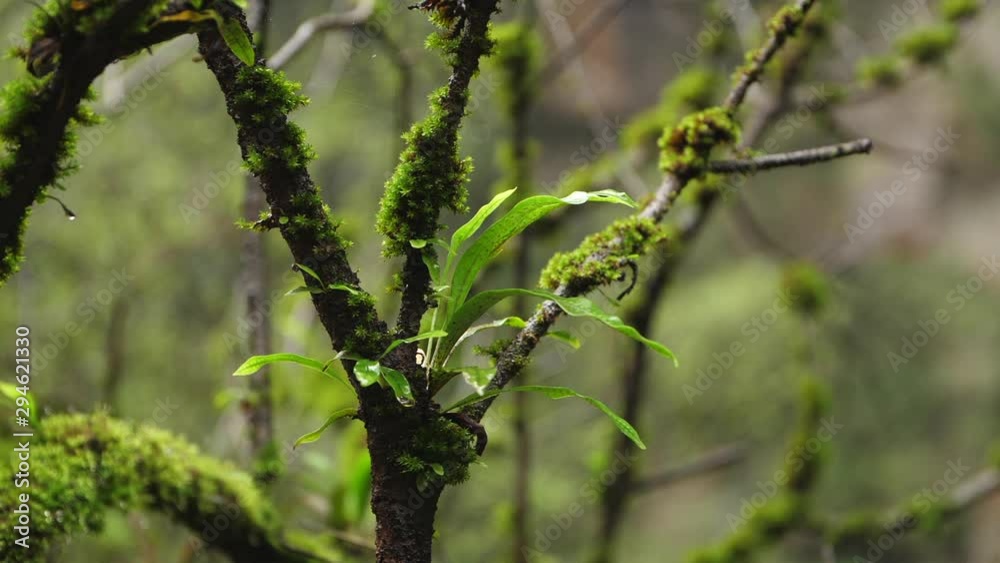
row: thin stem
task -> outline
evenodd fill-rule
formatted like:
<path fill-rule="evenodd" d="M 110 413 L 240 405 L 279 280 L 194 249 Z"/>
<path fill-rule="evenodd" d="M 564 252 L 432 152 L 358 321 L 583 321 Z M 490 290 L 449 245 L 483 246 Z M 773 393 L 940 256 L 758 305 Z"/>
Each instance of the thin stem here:
<path fill-rule="evenodd" d="M 758 172 L 782 167 L 797 166 L 805 166 L 830 161 L 848 156 L 870 153 L 873 148 L 873 142 L 866 138 L 849 142 L 797 151 L 762 156 L 744 160 L 729 160 L 710 162 L 708 168 L 711 173 L 732 173 L 753 174 Z"/>
<path fill-rule="evenodd" d="M 267 65 L 271 68 L 277 70 L 282 69 L 304 49 L 313 37 L 322 32 L 350 29 L 366 22 L 372 15 L 375 5 L 375 0 L 360 0 L 359 4 L 353 9 L 345 13 L 336 13 L 324 14 L 310 19 L 300 24 L 290 39 L 268 58 Z"/>

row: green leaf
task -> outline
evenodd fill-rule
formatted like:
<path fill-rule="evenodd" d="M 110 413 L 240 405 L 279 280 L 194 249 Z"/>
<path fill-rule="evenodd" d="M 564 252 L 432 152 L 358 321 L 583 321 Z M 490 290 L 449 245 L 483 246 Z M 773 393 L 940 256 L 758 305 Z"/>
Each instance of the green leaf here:
<path fill-rule="evenodd" d="M 478 231 L 486 220 L 515 192 L 517 188 L 513 188 L 496 195 L 492 200 L 478 210 L 476 214 L 466 223 L 457 229 L 453 234 L 449 248 L 449 264 L 452 256 L 456 255 L 462 244 Z"/>
<path fill-rule="evenodd" d="M 312 288 L 304 285 L 295 288 L 287 292 L 284 296 L 290 296 L 302 293 L 306 293 L 315 294 L 322 293 L 322 290 L 319 288 Z"/>
<path fill-rule="evenodd" d="M 455 370 L 461 372 L 466 382 L 476 390 L 477 394 L 482 395 L 488 385 L 496 375 L 496 367 L 490 367 L 466 366 Z"/>
<path fill-rule="evenodd" d="M 462 306 L 477 276 L 482 269 L 496 254 L 506 242 L 555 209 L 569 205 L 578 205 L 589 201 L 617 203 L 634 207 L 636 203 L 624 193 L 608 190 L 592 192 L 575 192 L 563 198 L 547 195 L 529 197 L 521 201 L 506 214 L 489 227 L 459 259 L 452 281 L 452 291 L 453 307 L 458 308 Z"/>
<path fill-rule="evenodd" d="M 439 476 L 445 476 L 445 471 L 443 465 L 436 463 L 430 463 L 429 465 L 434 472 Z"/>
<path fill-rule="evenodd" d="M 294 363 L 324 374 L 324 364 L 316 359 L 310 358 L 295 354 L 285 353 L 279 353 L 277 354 L 253 356 L 245 361 L 233 374 L 235 376 L 247 376 L 255 373 L 267 365 L 280 362 Z"/>
<path fill-rule="evenodd" d="M 447 355 L 441 365 L 446 364 L 452 353 L 455 350 L 466 340 L 482 330 L 492 329 L 507 326 L 520 329 L 526 327 L 526 322 L 519 317 L 511 316 L 487 323 L 474 326 L 467 329 L 447 351 Z"/>
<path fill-rule="evenodd" d="M 380 370 L 383 377 L 388 384 L 392 389 L 398 401 L 402 404 L 408 406 L 413 405 L 415 401 L 412 392 L 410 385 L 405 376 L 400 372 L 392 368 L 385 366 L 380 366 Z"/>
<path fill-rule="evenodd" d="M 300 264 L 294 264 L 298 269 L 313 278 L 322 285 L 323 281 L 315 271 L 308 267 L 304 265 Z"/>
<path fill-rule="evenodd" d="M 359 382 L 362 387 L 368 387 L 374 384 L 378 381 L 381 374 L 380 364 L 376 361 L 361 359 L 356 362 L 354 369 L 354 373 Z"/>
<path fill-rule="evenodd" d="M 563 387 L 531 386 L 522 386 L 499 390 L 492 390 L 480 395 L 471 395 L 461 400 L 445 410 L 445 412 L 454 411 L 487 399 L 509 392 L 534 392 L 543 394 L 554 400 L 569 398 L 576 398 L 586 401 L 609 417 L 618 429 L 641 449 L 645 451 L 646 447 L 635 428 L 600 401 L 592 397 L 580 394 L 571 389 Z"/>
<path fill-rule="evenodd" d="M 344 291 L 354 296 L 361 295 L 362 291 L 348 285 L 340 283 L 332 284 L 326 287 L 331 290 Z"/>
<path fill-rule="evenodd" d="M 336 411 L 317 429 L 298 438 L 293 445 L 293 449 L 297 448 L 299 445 L 311 443 L 317 441 L 325 430 L 334 422 L 342 418 L 355 416 L 359 413 L 357 408 L 351 407 Z"/>
<path fill-rule="evenodd" d="M 234 18 L 224 20 L 218 24 L 219 30 L 225 42 L 232 52 L 247 66 L 253 66 L 255 63 L 255 55 L 253 46 L 240 21 Z"/>
<path fill-rule="evenodd" d="M 449 357 L 459 340 L 455 335 L 463 335 L 474 322 L 497 303 L 508 297 L 516 295 L 525 295 L 553 301 L 568 315 L 576 317 L 589 317 L 647 346 L 656 352 L 672 360 L 677 365 L 676 358 L 672 352 L 661 344 L 645 337 L 633 328 L 627 325 L 618 317 L 605 312 L 589 299 L 582 297 L 561 297 L 549 291 L 534 289 L 511 288 L 485 291 L 475 295 L 453 314 L 445 329 L 449 336 L 442 338 L 439 345 L 445 352 L 445 357 Z"/>
<path fill-rule="evenodd" d="M 294 363 L 333 379 L 345 385 L 353 391 L 354 389 L 350 384 L 342 378 L 326 369 L 331 362 L 324 363 L 312 358 L 290 353 L 280 353 L 276 354 L 253 356 L 245 361 L 232 375 L 240 377 L 252 375 L 267 365 L 274 363 Z"/>
<path fill-rule="evenodd" d="M 551 330 L 546 333 L 547 336 L 560 341 L 575 349 L 580 349 L 582 344 L 580 340 L 568 332 L 567 331 Z"/>
<path fill-rule="evenodd" d="M 407 344 L 433 338 L 442 338 L 447 336 L 447 332 L 443 330 L 435 330 L 422 333 L 412 337 L 404 339 L 399 339 L 392 342 L 379 358 L 380 359 L 384 357 L 403 344 Z"/>

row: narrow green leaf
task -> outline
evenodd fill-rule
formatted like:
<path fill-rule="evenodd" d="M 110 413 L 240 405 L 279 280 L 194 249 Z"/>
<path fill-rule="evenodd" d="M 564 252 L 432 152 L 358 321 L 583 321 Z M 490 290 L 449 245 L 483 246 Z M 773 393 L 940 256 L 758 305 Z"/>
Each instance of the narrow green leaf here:
<path fill-rule="evenodd" d="M 380 366 L 380 370 L 383 377 L 392 389 L 398 401 L 405 406 L 411 406 L 415 402 L 410 385 L 405 376 L 400 372 L 392 368 L 385 366 Z"/>
<path fill-rule="evenodd" d="M 403 344 L 407 344 L 433 338 L 442 338 L 447 336 L 447 332 L 443 330 L 436 330 L 422 333 L 412 337 L 404 339 L 399 339 L 392 342 L 379 358 L 381 359 Z"/>
<path fill-rule="evenodd" d="M 474 216 L 467 222 L 456 230 L 453 234 L 449 248 L 449 263 L 452 256 L 456 255 L 462 244 L 477 232 L 481 228 L 484 223 L 510 196 L 514 194 L 517 188 L 514 188 L 497 194 L 490 202 L 480 208 Z"/>
<path fill-rule="evenodd" d="M 318 288 L 313 288 L 306 286 L 299 286 L 287 292 L 284 296 L 290 296 L 302 293 L 308 293 L 313 294 L 322 293 L 322 290 Z"/>
<path fill-rule="evenodd" d="M 336 374 L 326 370 L 333 360 L 324 363 L 312 358 L 305 357 L 300 355 L 287 353 L 279 353 L 268 355 L 254 356 L 246 360 L 232 375 L 241 377 L 251 375 L 268 365 L 274 363 L 294 363 L 321 374 L 338 382 L 344 385 L 353 391 L 354 389 L 349 382 Z"/>
<path fill-rule="evenodd" d="M 554 301 L 566 314 L 576 317 L 589 317 L 647 346 L 656 352 L 672 360 L 677 366 L 677 360 L 671 351 L 661 344 L 645 337 L 633 328 L 627 325 L 618 317 L 605 312 L 589 299 L 582 297 L 561 297 L 549 291 L 534 289 L 509 288 L 485 291 L 475 295 L 453 314 L 445 328 L 448 335 L 440 341 L 441 349 L 445 351 L 444 357 L 449 357 L 459 340 L 456 336 L 464 334 L 474 322 L 497 303 L 506 298 L 515 295 L 526 295 Z"/>
<path fill-rule="evenodd" d="M 480 395 L 473 394 L 465 398 L 448 408 L 445 412 L 455 411 L 484 400 L 509 392 L 534 392 L 543 394 L 554 400 L 569 398 L 577 398 L 585 401 L 599 410 L 609 417 L 618 429 L 641 449 L 647 449 L 633 426 L 613 411 L 602 402 L 592 397 L 580 394 L 571 389 L 563 387 L 533 386 L 522 386 L 499 390 L 492 390 Z"/>
<path fill-rule="evenodd" d="M 280 362 L 294 363 L 327 375 L 324 371 L 324 364 L 316 359 L 310 358 L 295 354 L 285 353 L 279 353 L 277 354 L 253 356 L 245 361 L 233 374 L 235 376 L 247 376 L 255 373 L 267 365 Z"/>
<path fill-rule="evenodd" d="M 582 344 L 580 340 L 568 332 L 567 331 L 551 330 L 546 333 L 547 336 L 560 341 L 568 345 L 574 349 L 580 349 Z"/>
<path fill-rule="evenodd" d="M 460 368 L 457 368 L 456 371 L 460 371 L 467 383 L 475 389 L 477 394 L 482 395 L 488 385 L 496 375 L 496 367 L 489 367 L 468 366 Z"/>
<path fill-rule="evenodd" d="M 445 475 L 445 471 L 443 465 L 436 463 L 430 463 L 429 465 L 434 472 L 438 475 L 443 477 Z"/>
<path fill-rule="evenodd" d="M 380 364 L 376 361 L 363 359 L 357 361 L 354 368 L 354 373 L 359 382 L 362 387 L 368 387 L 374 384 L 378 381 L 381 374 Z"/>
<path fill-rule="evenodd" d="M 219 30 L 225 42 L 232 52 L 247 66 L 253 66 L 255 63 L 255 55 L 253 46 L 242 25 L 238 19 L 234 18 L 226 19 L 219 23 Z"/>
<path fill-rule="evenodd" d="M 526 322 L 519 317 L 513 316 L 500 319 L 495 321 L 474 326 L 467 329 L 447 351 L 447 355 L 441 365 L 446 364 L 452 353 L 455 350 L 466 340 L 482 330 L 492 329 L 507 326 L 520 329 L 526 327 Z"/>
<path fill-rule="evenodd" d="M 316 272 L 312 269 L 304 265 L 300 264 L 294 264 L 299 270 L 312 277 L 322 285 L 323 281 Z"/>
<path fill-rule="evenodd" d="M 326 429 L 337 420 L 347 417 L 355 416 L 359 413 L 357 408 L 352 407 L 336 411 L 317 429 L 298 438 L 293 445 L 294 449 L 303 444 L 307 444 L 317 441 Z"/>
<path fill-rule="evenodd" d="M 331 290 L 343 291 L 347 292 L 352 295 L 356 296 L 362 294 L 362 292 L 356 288 L 350 286 L 345 284 L 339 283 L 334 284 L 330 284 L 327 288 Z"/>
<path fill-rule="evenodd" d="M 555 209 L 569 205 L 578 205 L 589 201 L 617 203 L 635 207 L 635 202 L 624 193 L 608 190 L 592 192 L 575 192 L 563 198 L 547 195 L 533 196 L 520 201 L 506 214 L 489 227 L 459 259 L 452 281 L 452 293 L 453 305 L 456 309 L 462 306 L 477 276 L 482 269 L 496 254 L 506 242 Z"/>

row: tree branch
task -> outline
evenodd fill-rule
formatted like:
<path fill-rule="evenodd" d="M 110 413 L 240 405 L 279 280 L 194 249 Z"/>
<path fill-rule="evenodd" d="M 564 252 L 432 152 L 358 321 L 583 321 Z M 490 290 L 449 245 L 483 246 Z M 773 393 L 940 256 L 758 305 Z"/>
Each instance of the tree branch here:
<path fill-rule="evenodd" d="M 303 130 L 287 119 L 287 113 L 304 103 L 295 86 L 259 63 L 253 67 L 247 67 L 233 54 L 214 28 L 199 33 L 199 50 L 216 78 L 225 97 L 228 111 L 236 125 L 239 145 L 244 159 L 266 195 L 272 220 L 288 245 L 296 263 L 307 267 L 319 275 L 319 280 L 304 274 L 305 283 L 319 292 L 312 294 L 313 302 L 335 349 L 347 350 L 365 357 L 377 357 L 388 344 L 388 331 L 375 312 L 374 298 L 358 289 L 353 293 L 328 289 L 331 284 L 340 284 L 359 289 L 359 278 L 348 262 L 346 250 L 349 243 L 341 236 L 305 166 L 312 157 L 312 149 L 305 143 Z M 237 18 L 245 25 L 242 13 L 236 10 L 226 16 Z"/>
<path fill-rule="evenodd" d="M 0 520 L 6 532 L 0 536 L 0 560 L 11 563 L 45 562 L 45 549 L 68 535 L 98 531 L 108 509 L 145 509 L 163 513 L 198 535 L 196 549 L 207 547 L 222 552 L 236 563 L 303 563 L 334 560 L 335 555 L 314 546 L 307 549 L 288 539 L 274 507 L 256 490 L 251 477 L 229 464 L 203 455 L 195 446 L 156 427 L 137 427 L 102 414 L 53 416 L 45 419 L 31 445 L 32 477 L 45 485 L 45 494 L 31 494 L 32 514 L 51 516 L 32 518 L 29 550 L 12 544 L 17 504 L 13 494 L 0 497 Z M 16 464 L 8 466 L 10 479 L 17 472 Z"/>
<path fill-rule="evenodd" d="M 366 22 L 374 12 L 375 0 L 359 0 L 358 4 L 349 12 L 324 14 L 310 19 L 300 24 L 290 39 L 268 58 L 267 64 L 270 68 L 278 70 L 282 69 L 303 50 L 314 36 L 323 32 L 350 29 Z"/>
<path fill-rule="evenodd" d="M 833 145 L 777 154 L 760 156 L 745 160 L 731 160 L 715 161 L 708 164 L 709 172 L 726 174 L 737 173 L 752 174 L 781 167 L 802 166 L 825 162 L 849 156 L 861 154 L 869 154 L 873 148 L 872 140 L 867 138 Z"/>

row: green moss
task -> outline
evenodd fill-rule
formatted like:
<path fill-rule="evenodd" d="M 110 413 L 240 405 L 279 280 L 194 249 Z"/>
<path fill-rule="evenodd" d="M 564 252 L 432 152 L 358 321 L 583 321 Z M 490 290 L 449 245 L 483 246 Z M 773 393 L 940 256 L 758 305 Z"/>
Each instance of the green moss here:
<path fill-rule="evenodd" d="M 799 262 L 787 266 L 783 274 L 782 286 L 789 294 L 795 309 L 805 315 L 813 316 L 823 312 L 830 299 L 831 289 L 826 276 L 813 265 L 805 262 Z"/>
<path fill-rule="evenodd" d="M 564 253 L 557 253 L 549 262 L 541 275 L 540 286 L 554 290 L 563 285 L 572 287 L 579 293 L 620 280 L 624 277 L 627 264 L 639 256 L 646 254 L 650 248 L 664 239 L 664 231 L 652 220 L 633 216 L 616 221 L 602 231 L 587 237 L 577 249 Z"/>
<path fill-rule="evenodd" d="M 859 61 L 856 72 L 858 79 L 867 85 L 886 87 L 893 87 L 898 86 L 902 79 L 903 61 L 899 56 L 893 55 L 868 57 Z"/>
<path fill-rule="evenodd" d="M 249 115 L 254 127 L 264 127 L 272 123 L 284 122 L 287 114 L 307 104 L 309 99 L 300 94 L 301 85 L 288 79 L 281 73 L 262 66 L 242 66 L 237 74 L 238 92 L 232 99 L 235 111 L 242 115 Z M 277 142 L 269 142 L 265 139 L 259 139 L 259 148 L 248 152 L 245 159 L 247 170 L 254 174 L 259 174 L 269 167 L 286 166 L 291 169 L 302 169 L 316 157 L 315 150 L 305 142 L 305 132 L 294 123 L 288 122 L 282 130 L 273 132 Z"/>
<path fill-rule="evenodd" d="M 408 447 L 396 457 L 397 464 L 405 472 L 418 474 L 418 481 L 425 483 L 432 482 L 440 482 L 453 485 L 462 483 L 469 478 L 469 465 L 478 458 L 473 445 L 475 441 L 473 435 L 463 428 L 442 417 L 438 417 L 428 424 L 421 426 L 413 436 Z"/>
<path fill-rule="evenodd" d="M 666 132 L 660 141 L 661 155 L 661 168 L 666 173 L 675 175 L 683 180 L 690 180 L 702 174 L 713 149 L 717 147 L 738 144 L 740 136 L 740 128 L 731 115 L 722 108 L 714 107 L 684 118 L 677 127 Z"/>
<path fill-rule="evenodd" d="M 939 9 L 943 18 L 949 22 L 957 22 L 971 18 L 978 14 L 982 7 L 979 0 L 942 0 Z"/>
<path fill-rule="evenodd" d="M 919 64 L 930 64 L 941 60 L 956 44 L 958 37 L 958 29 L 953 23 L 929 25 L 912 31 L 896 40 L 895 48 L 903 56 L 910 59 Z"/>
<path fill-rule="evenodd" d="M 5 562 L 33 561 L 27 554 L 41 556 L 47 548 L 68 535 L 101 531 L 106 510 L 150 509 L 165 513 L 201 533 L 205 523 L 222 516 L 229 525 L 227 533 L 245 536 L 246 542 L 272 545 L 279 540 L 280 530 L 276 511 L 256 489 L 250 476 L 227 463 L 203 456 L 195 446 L 156 427 L 138 427 L 98 414 L 56 416 L 45 419 L 31 445 L 31 549 L 12 548 L 10 534 L 0 536 L 0 554 L 6 553 Z M 14 524 L 13 495 L 5 495 L 0 501 L 0 526 L 9 531 Z"/>
<path fill-rule="evenodd" d="M 646 146 L 663 133 L 664 128 L 672 124 L 688 112 L 705 109 L 710 105 L 721 83 L 719 75 L 708 68 L 695 66 L 679 74 L 663 91 L 660 102 L 652 108 L 641 113 L 631 120 L 624 130 L 622 136 L 622 144 L 627 148 L 641 148 Z"/>

